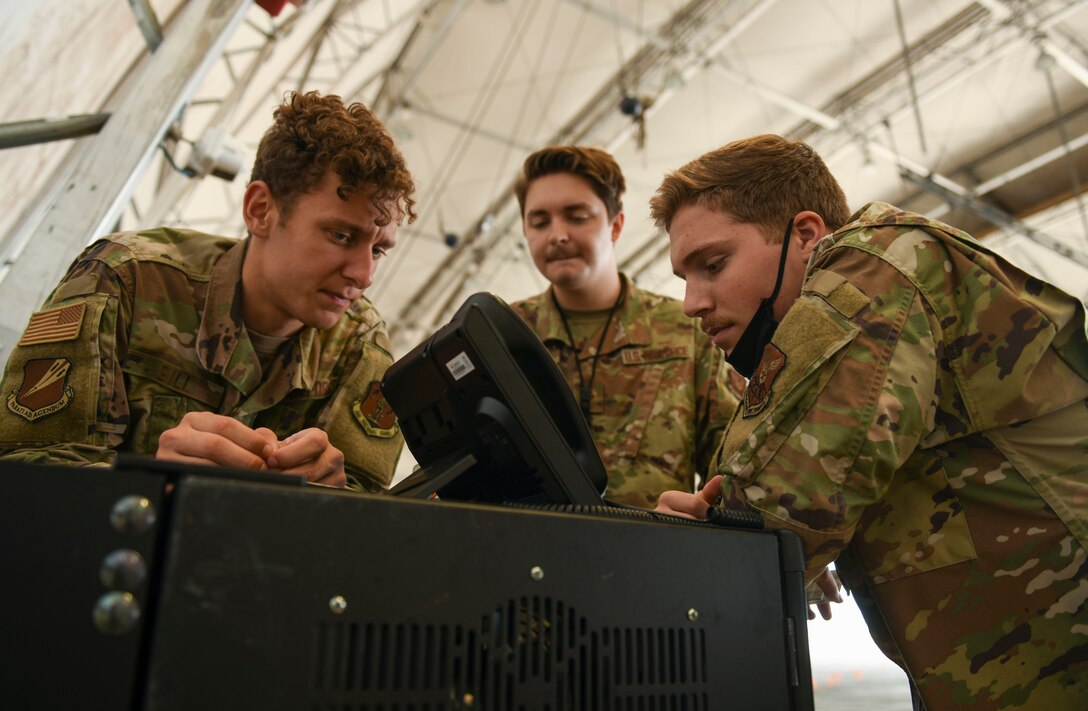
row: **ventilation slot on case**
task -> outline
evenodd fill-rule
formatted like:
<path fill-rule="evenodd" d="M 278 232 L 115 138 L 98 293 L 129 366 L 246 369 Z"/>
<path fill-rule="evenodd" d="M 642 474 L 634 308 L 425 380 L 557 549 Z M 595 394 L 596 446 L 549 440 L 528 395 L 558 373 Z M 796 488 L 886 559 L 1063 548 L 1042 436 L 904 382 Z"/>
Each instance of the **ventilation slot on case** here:
<path fill-rule="evenodd" d="M 525 597 L 502 604 L 481 616 L 477 629 L 466 629 L 460 625 L 350 621 L 317 624 L 314 637 L 311 708 L 362 711 L 440 711 L 460 709 L 486 709 L 490 711 L 704 711 L 709 709 L 705 629 L 696 625 L 680 628 L 591 627 L 586 619 L 564 604 L 548 598 Z"/>

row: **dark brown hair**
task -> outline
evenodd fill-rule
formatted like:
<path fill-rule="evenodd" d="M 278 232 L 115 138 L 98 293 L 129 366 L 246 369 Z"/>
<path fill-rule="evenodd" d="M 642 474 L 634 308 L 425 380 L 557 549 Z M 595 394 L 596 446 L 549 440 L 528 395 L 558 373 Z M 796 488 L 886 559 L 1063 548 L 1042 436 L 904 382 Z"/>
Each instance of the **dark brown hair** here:
<path fill-rule="evenodd" d="M 677 211 L 688 203 L 725 213 L 740 222 L 758 225 L 769 242 L 780 242 L 786 225 L 798 212 L 809 210 L 818 213 L 832 232 L 845 224 L 850 214 L 844 193 L 818 154 L 806 143 L 789 141 L 777 135 L 766 134 L 736 141 L 701 156 L 667 175 L 650 201 L 651 215 L 658 226 L 668 230 Z"/>
<path fill-rule="evenodd" d="M 562 173 L 572 174 L 587 181 L 595 193 L 605 204 L 609 219 L 615 218 L 622 210 L 622 197 L 625 190 L 625 182 L 622 172 L 613 157 L 605 151 L 596 148 L 579 146 L 550 146 L 532 153 L 524 162 L 522 173 L 516 181 L 515 190 L 523 217 L 527 191 L 532 181 L 546 175 Z"/>
<path fill-rule="evenodd" d="M 250 180 L 262 180 L 268 184 L 284 215 L 289 213 L 298 197 L 315 189 L 330 169 L 336 172 L 342 182 L 337 194 L 344 200 L 361 188 L 369 189 L 371 202 L 379 214 L 379 225 L 401 220 L 406 214 L 409 223 L 415 219 L 413 194 L 416 187 L 402 156 L 389 133 L 369 109 L 361 103 L 344 104 L 339 96 L 291 92 L 274 112 L 274 122 L 261 139 Z"/>

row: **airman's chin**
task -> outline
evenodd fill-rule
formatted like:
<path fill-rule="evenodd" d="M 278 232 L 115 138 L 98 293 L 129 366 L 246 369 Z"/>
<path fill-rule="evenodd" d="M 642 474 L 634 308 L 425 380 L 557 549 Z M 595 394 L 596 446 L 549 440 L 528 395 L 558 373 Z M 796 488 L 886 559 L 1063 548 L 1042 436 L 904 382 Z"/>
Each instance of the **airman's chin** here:
<path fill-rule="evenodd" d="M 561 288 L 570 289 L 576 289 L 581 287 L 585 281 L 586 274 L 586 270 L 582 268 L 573 268 L 573 265 L 563 265 L 556 268 L 549 269 L 545 274 L 546 278 L 554 285 Z"/>
<path fill-rule="evenodd" d="M 315 328 L 319 330 L 326 330 L 331 328 L 337 324 L 342 316 L 343 312 L 329 311 L 322 311 L 322 312 L 302 321 L 305 326 Z"/>

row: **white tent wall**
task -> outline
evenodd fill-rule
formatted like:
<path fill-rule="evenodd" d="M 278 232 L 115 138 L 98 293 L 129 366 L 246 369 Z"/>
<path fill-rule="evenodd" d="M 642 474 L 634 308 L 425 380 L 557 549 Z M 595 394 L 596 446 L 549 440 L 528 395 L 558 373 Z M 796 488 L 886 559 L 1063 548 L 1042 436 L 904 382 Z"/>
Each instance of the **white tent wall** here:
<path fill-rule="evenodd" d="M 103 2 L 99 0 L 39 0 L 30 3 L 17 0 L 2 0 L 0 31 L 0 82 L 4 99 L 0 106 L 0 123 L 41 119 L 59 119 L 70 115 L 98 113 L 107 106 L 112 91 L 148 48 L 129 6 L 123 2 Z M 72 148 L 71 143 L 62 141 L 7 149 L 0 153 L 0 181 L 4 186 L 4 210 L 0 210 L 0 236 L 9 233 L 18 221 L 23 210 L 30 208 L 52 173 Z M 170 16 L 181 0 L 157 3 L 164 18 Z"/>
<path fill-rule="evenodd" d="M 274 17 L 250 4 L 218 43 L 205 36 L 208 23 L 184 21 L 196 5 L 211 17 L 239 0 L 0 0 L 0 135 L 9 136 L 13 122 L 117 112 L 154 89 L 141 74 L 154 59 L 139 20 L 156 20 L 184 78 L 163 71 L 158 83 L 177 82 L 168 99 L 180 107 L 137 159 L 116 164 L 115 189 L 101 201 L 125 198 L 108 227 L 136 228 L 170 224 L 236 237 L 245 235 L 239 207 L 253 151 L 284 91 L 313 89 L 370 104 L 395 135 L 418 182 L 419 220 L 407 226 L 369 293 L 390 324 L 397 352 L 402 354 L 439 325 L 473 291 L 490 290 L 511 301 L 538 292 L 546 286 L 525 251 L 512 185 L 525 154 L 549 143 L 576 141 L 613 151 L 627 175 L 626 226 L 617 248 L 621 266 L 644 287 L 679 297 L 684 286 L 671 274 L 665 237 L 649 221 L 647 202 L 666 171 L 731 140 L 767 131 L 809 141 L 841 180 L 852 209 L 878 199 L 936 216 L 973 233 L 1012 260 L 1088 301 L 1088 221 L 1082 188 L 1088 180 L 1088 2 L 1084 0 L 368 0 L 313 0 Z M 0 150 L 0 183 L 5 185 L 0 233 L 0 359 L 55 280 L 92 235 L 53 243 L 44 221 L 64 190 L 92 190 L 76 171 L 88 154 L 126 148 L 108 123 L 98 135 Z M 229 183 L 206 172 L 187 177 L 174 168 L 187 165 L 196 144 L 211 135 L 222 136 L 243 155 L 241 173 Z M 69 235 L 93 230 L 92 209 L 60 214 Z M 646 106 L 641 126 L 618 109 L 625 94 Z M 146 123 L 161 122 L 168 105 L 150 101 Z M 184 54 L 185 47 L 207 47 L 203 58 Z M 125 117 L 136 134 L 141 116 Z M 83 205 L 103 207 L 85 193 Z M 400 476 L 413 464 L 406 452 Z M 879 656 L 864 638 L 868 656 Z"/>
<path fill-rule="evenodd" d="M 254 5 L 210 65 L 205 81 L 192 89 L 163 145 L 181 166 L 211 127 L 230 137 L 248 162 L 274 107 L 286 89 L 316 89 L 373 105 L 397 137 L 419 184 L 419 221 L 402 229 L 400 242 L 370 292 L 390 324 L 400 352 L 445 320 L 470 291 L 488 289 L 512 300 L 544 288 L 523 247 L 511 184 L 526 153 L 546 143 L 575 141 L 606 147 L 615 153 L 628 177 L 627 226 L 618 247 L 620 262 L 645 286 L 678 296 L 682 288 L 666 262 L 665 239 L 648 221 L 647 201 L 665 171 L 727 141 L 764 131 L 806 139 L 822 152 L 855 208 L 875 198 L 934 214 L 1000 246 L 1007 255 L 1085 299 L 1088 294 L 1088 240 L 1079 187 L 1088 174 L 1087 14 L 1083 0 L 996 1 L 916 0 L 807 2 L 803 0 L 317 0 L 273 18 Z M 3 122 L 108 111 L 149 54 L 133 9 L 140 2 L 46 0 L 31 4 L 5 0 Z M 179 175 L 155 152 L 120 219 L 125 229 L 166 222 L 241 237 L 240 198 L 248 164 L 234 181 Z M 0 276 L 21 271 L 17 241 L 44 239 L 34 224 L 73 157 L 101 139 L 101 135 L 0 151 L 0 173 L 9 187 L 0 217 Z M 625 92 L 647 103 L 643 136 L 617 106 Z M 146 3 L 170 39 L 181 2 Z M 71 245 L 53 255 L 62 270 L 81 245 Z M 948 195 L 973 201 L 976 209 L 948 208 Z M 1007 224 L 999 228 L 978 215 L 996 210 Z"/>

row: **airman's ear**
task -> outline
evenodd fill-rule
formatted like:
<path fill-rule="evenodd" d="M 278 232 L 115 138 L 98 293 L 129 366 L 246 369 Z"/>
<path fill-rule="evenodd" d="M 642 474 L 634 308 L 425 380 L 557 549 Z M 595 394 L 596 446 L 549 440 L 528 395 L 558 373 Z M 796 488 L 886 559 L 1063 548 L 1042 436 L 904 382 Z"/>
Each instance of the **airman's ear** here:
<path fill-rule="evenodd" d="M 794 216 L 793 233 L 798 236 L 800 243 L 800 254 L 807 260 L 815 248 L 817 242 L 830 232 L 823 219 L 818 213 L 811 211 L 803 211 Z"/>
<path fill-rule="evenodd" d="M 621 211 L 612 219 L 611 228 L 611 240 L 613 244 L 619 239 L 625 220 L 625 214 Z"/>
<path fill-rule="evenodd" d="M 246 187 L 243 202 L 243 216 L 249 233 L 255 237 L 262 238 L 268 235 L 272 227 L 280 218 L 278 206 L 267 183 L 261 180 L 255 180 Z"/>

